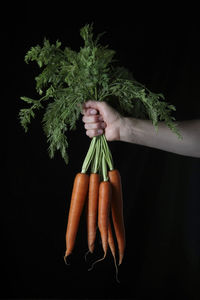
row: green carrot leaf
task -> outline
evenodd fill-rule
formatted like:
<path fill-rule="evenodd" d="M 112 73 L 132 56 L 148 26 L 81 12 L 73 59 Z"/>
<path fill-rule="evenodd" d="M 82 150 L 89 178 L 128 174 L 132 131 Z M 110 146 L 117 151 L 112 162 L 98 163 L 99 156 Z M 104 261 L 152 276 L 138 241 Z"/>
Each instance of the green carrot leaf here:
<path fill-rule="evenodd" d="M 83 44 L 77 52 L 68 46 L 63 48 L 61 43 L 58 39 L 55 43 L 51 43 L 48 39 L 44 38 L 43 44 L 32 47 L 27 52 L 25 56 L 25 63 L 36 62 L 40 71 L 35 78 L 36 83 L 35 87 L 39 97 L 38 101 L 28 97 L 21 97 L 28 107 L 22 108 L 19 113 L 20 122 L 26 132 L 30 123 L 35 116 L 37 110 L 44 107 L 44 113 L 42 119 L 42 124 L 48 143 L 49 154 L 52 159 L 56 151 L 60 151 L 61 155 L 67 164 L 69 159 L 67 151 L 68 147 L 67 134 L 68 130 L 74 130 L 81 113 L 82 104 L 89 99 L 93 99 L 101 101 L 106 101 L 116 109 L 123 115 L 141 118 L 149 118 L 157 130 L 159 121 L 164 121 L 171 130 L 180 137 L 172 112 L 176 111 L 174 106 L 166 102 L 164 97 L 161 93 L 157 94 L 152 92 L 142 84 L 135 80 L 133 74 L 128 70 L 122 66 L 117 65 L 115 58 L 115 51 L 106 46 L 101 45 L 99 41 L 102 34 L 97 35 L 94 39 L 93 24 L 87 24 L 80 29 L 80 34 L 83 40 Z"/>

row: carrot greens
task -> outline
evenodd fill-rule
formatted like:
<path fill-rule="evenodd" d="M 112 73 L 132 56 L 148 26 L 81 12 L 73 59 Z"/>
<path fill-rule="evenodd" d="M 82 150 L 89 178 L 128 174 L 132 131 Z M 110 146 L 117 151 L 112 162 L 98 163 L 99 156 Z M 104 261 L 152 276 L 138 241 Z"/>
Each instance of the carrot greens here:
<path fill-rule="evenodd" d="M 37 45 L 31 48 L 25 55 L 25 62 L 35 61 L 41 71 L 35 78 L 36 84 L 36 91 L 39 96 L 37 100 L 27 97 L 21 97 L 21 100 L 27 103 L 28 107 L 21 109 L 19 113 L 20 121 L 26 132 L 28 130 L 28 126 L 35 114 L 39 109 L 43 109 L 44 113 L 42 121 L 43 127 L 49 146 L 49 154 L 52 159 L 58 149 L 66 163 L 68 163 L 68 152 L 67 131 L 76 128 L 76 123 L 79 118 L 81 110 L 81 106 L 87 99 L 93 99 L 107 102 L 118 110 L 121 114 L 142 118 L 147 118 L 151 119 L 156 129 L 159 120 L 165 121 L 172 131 L 179 134 L 170 112 L 175 110 L 174 106 L 167 103 L 164 99 L 164 95 L 154 93 L 149 90 L 142 84 L 136 81 L 128 70 L 118 65 L 114 59 L 115 51 L 99 44 L 99 40 L 102 34 L 94 38 L 93 33 L 93 25 L 86 25 L 80 30 L 80 34 L 83 40 L 83 45 L 78 52 L 68 47 L 62 47 L 61 41 L 57 41 L 53 45 L 45 38 L 42 46 Z"/>

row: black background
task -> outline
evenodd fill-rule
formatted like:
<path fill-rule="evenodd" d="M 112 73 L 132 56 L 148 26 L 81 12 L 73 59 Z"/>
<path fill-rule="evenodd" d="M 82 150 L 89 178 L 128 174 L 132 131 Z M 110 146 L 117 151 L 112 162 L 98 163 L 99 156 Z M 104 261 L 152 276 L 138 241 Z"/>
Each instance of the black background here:
<path fill-rule="evenodd" d="M 200 118 L 199 81 L 199 41 L 198 18 L 195 13 L 195 8 L 183 12 L 183 8 L 162 5 L 159 10 L 145 5 L 139 7 L 134 3 L 127 7 L 122 4 L 94 3 L 87 6 L 78 2 L 71 4 L 57 1 L 46 4 L 37 2 L 9 7 L 5 12 L 6 21 L 4 25 L 5 40 L 2 47 L 7 56 L 2 56 L 2 65 L 5 61 L 5 93 L 2 100 L 7 104 L 4 112 L 2 109 L 2 120 L 5 117 L 2 133 L 6 132 L 6 143 L 2 144 L 6 159 L 5 193 L 1 201 L 1 227 L 3 231 L 1 238 L 1 247 L 2 253 L 0 262 L 1 278 L 0 297 L 5 298 L 19 298 L 110 299 L 148 299 L 159 297 L 163 299 L 173 296 L 183 299 L 198 299 L 200 247 L 200 160 L 140 146 L 118 142 L 109 143 L 116 166 L 121 172 L 124 195 L 124 209 L 127 237 L 127 246 L 124 261 L 119 270 L 120 285 L 115 282 L 115 271 L 111 254 L 90 272 L 83 256 L 87 250 L 84 216 L 83 216 L 71 264 L 68 268 L 63 261 L 65 249 L 65 230 L 72 186 L 75 174 L 79 172 L 90 142 L 85 133 L 81 119 L 76 131 L 68 133 L 70 162 L 67 167 L 58 154 L 53 161 L 49 159 L 47 151 L 48 146 L 40 124 L 41 114 L 33 121 L 26 135 L 18 122 L 18 112 L 23 106 L 19 99 L 22 95 L 35 97 L 34 78 L 39 70 L 34 64 L 25 65 L 24 56 L 31 46 L 42 43 L 44 36 L 54 43 L 58 38 L 63 44 L 78 50 L 82 42 L 78 30 L 87 23 L 94 22 L 94 33 L 106 32 L 101 41 L 102 44 L 107 44 L 117 52 L 116 57 L 122 65 L 130 69 L 137 80 L 143 83 L 154 92 L 162 92 L 167 100 L 176 106 L 177 110 L 174 116 L 179 120 Z"/>

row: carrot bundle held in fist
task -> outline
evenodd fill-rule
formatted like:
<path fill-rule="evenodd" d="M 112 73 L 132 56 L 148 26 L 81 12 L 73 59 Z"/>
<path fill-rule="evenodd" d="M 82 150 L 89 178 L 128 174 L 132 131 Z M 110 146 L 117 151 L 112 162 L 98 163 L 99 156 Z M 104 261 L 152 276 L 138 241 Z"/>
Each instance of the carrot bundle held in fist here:
<path fill-rule="evenodd" d="M 116 270 L 116 279 L 118 282 L 118 270 L 116 260 L 115 240 L 113 235 L 112 228 L 113 226 L 119 252 L 119 266 L 122 262 L 125 248 L 125 231 L 123 215 L 123 202 L 121 180 L 119 171 L 113 168 L 113 163 L 112 156 L 110 151 L 104 134 L 92 139 L 90 146 L 82 167 L 82 171 L 76 175 L 72 192 L 71 202 L 69 211 L 66 235 L 66 250 L 64 258 L 66 265 L 67 263 L 67 258 L 72 252 L 74 248 L 80 219 L 84 206 L 86 206 L 87 213 L 86 214 L 87 234 L 88 248 L 90 253 L 94 252 L 97 229 L 99 230 L 104 254 L 102 258 L 95 261 L 89 270 L 91 270 L 96 263 L 102 260 L 106 257 L 109 247 L 113 256 Z M 90 166 L 91 172 L 89 176 L 87 172 Z"/>

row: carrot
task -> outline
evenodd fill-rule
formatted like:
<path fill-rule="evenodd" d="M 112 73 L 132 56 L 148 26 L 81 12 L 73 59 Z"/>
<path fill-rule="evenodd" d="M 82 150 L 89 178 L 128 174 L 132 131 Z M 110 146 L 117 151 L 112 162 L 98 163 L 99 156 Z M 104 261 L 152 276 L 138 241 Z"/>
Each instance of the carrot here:
<path fill-rule="evenodd" d="M 111 185 L 109 181 L 103 181 L 100 183 L 99 190 L 99 195 L 98 214 L 98 225 L 100 232 L 102 242 L 102 246 L 104 251 L 104 257 L 105 257 L 107 252 L 108 246 L 108 236 L 109 216 L 110 210 L 111 194 L 112 190 L 111 189 Z"/>
<path fill-rule="evenodd" d="M 118 246 L 119 252 L 119 265 L 121 264 L 124 256 L 125 246 L 126 241 L 125 240 L 125 230 L 123 214 L 123 199 L 122 192 L 121 177 L 119 172 L 117 169 L 113 169 L 115 170 L 109 171 L 109 179 L 112 186 L 112 192 L 111 209 L 114 228 Z"/>
<path fill-rule="evenodd" d="M 65 262 L 66 263 L 67 263 L 66 258 L 72 253 L 75 243 L 77 233 L 81 214 L 82 214 L 83 209 L 88 191 L 89 177 L 87 174 L 83 173 L 78 173 L 75 178 L 72 193 L 70 207 L 69 211 L 67 228 L 66 233 L 66 250 L 64 258 Z"/>
<path fill-rule="evenodd" d="M 109 220 L 108 233 L 108 242 L 111 252 L 113 256 L 115 266 L 116 272 L 116 281 L 119 282 L 118 277 L 118 269 L 116 261 L 116 257 L 115 244 L 112 232 L 111 222 Z"/>
<path fill-rule="evenodd" d="M 101 237 L 102 245 L 104 253 L 104 256 L 101 258 L 92 263 L 92 265 L 88 270 L 88 272 L 92 270 L 95 264 L 103 260 L 106 256 L 108 248 L 108 236 L 109 218 L 110 210 L 111 194 L 112 190 L 111 189 L 111 185 L 109 181 L 102 181 L 99 186 L 99 191 L 98 210 L 98 225 Z"/>
<path fill-rule="evenodd" d="M 93 253 L 94 249 L 95 240 L 96 236 L 97 220 L 98 200 L 99 193 L 99 189 L 100 179 L 99 174 L 95 173 L 91 173 L 93 174 L 90 174 L 89 185 L 88 201 L 87 214 L 87 230 L 88 242 L 88 246 L 89 252 Z"/>

